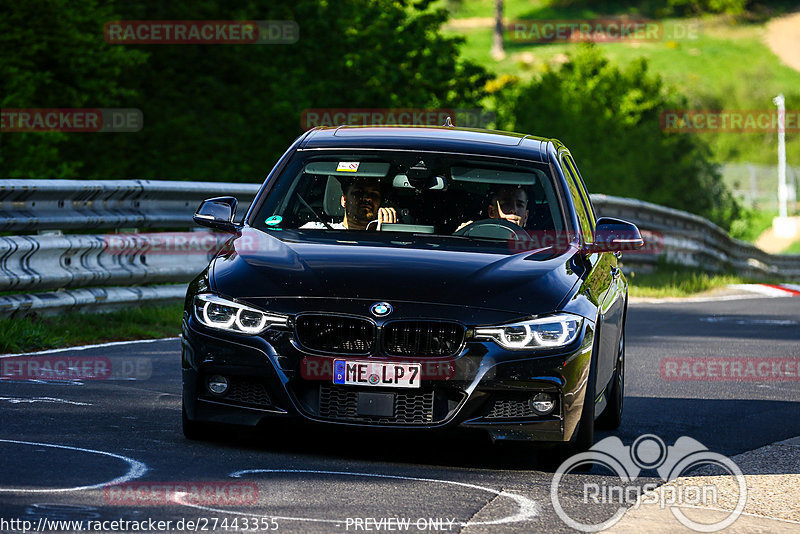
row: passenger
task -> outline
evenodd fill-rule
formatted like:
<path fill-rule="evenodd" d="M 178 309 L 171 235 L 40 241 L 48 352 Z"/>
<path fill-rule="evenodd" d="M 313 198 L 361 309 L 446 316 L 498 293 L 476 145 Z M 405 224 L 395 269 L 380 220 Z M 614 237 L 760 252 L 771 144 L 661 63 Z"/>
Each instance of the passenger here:
<path fill-rule="evenodd" d="M 343 185 L 343 194 L 341 198 L 341 205 L 346 209 L 343 221 L 339 223 L 331 223 L 330 227 L 334 229 L 366 230 L 369 224 L 377 221 L 377 230 L 380 230 L 380 225 L 384 223 L 397 223 L 397 217 L 396 210 L 391 207 L 380 207 L 382 198 L 380 187 L 377 181 L 361 178 L 346 181 Z M 322 229 L 329 228 L 321 222 L 313 221 L 302 226 L 301 229 L 316 228 Z"/>
<path fill-rule="evenodd" d="M 521 186 L 509 185 L 504 185 L 494 190 L 490 197 L 490 201 L 487 208 L 487 213 L 489 218 L 498 219 L 503 219 L 524 228 L 529 215 L 528 204 L 528 195 L 525 189 Z M 459 226 L 457 231 L 472 223 L 474 221 L 469 221 Z"/>

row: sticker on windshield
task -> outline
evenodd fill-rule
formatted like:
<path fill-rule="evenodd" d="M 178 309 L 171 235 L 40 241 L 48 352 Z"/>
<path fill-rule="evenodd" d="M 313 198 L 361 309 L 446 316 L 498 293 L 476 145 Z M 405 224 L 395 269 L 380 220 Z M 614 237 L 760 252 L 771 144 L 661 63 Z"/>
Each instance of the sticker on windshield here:
<path fill-rule="evenodd" d="M 337 168 L 337 172 L 357 172 L 359 166 L 359 162 L 338 162 Z"/>
<path fill-rule="evenodd" d="M 282 216 L 278 215 L 273 215 L 265 220 L 265 224 L 268 225 L 273 226 L 278 225 L 280 224 L 282 220 Z"/>

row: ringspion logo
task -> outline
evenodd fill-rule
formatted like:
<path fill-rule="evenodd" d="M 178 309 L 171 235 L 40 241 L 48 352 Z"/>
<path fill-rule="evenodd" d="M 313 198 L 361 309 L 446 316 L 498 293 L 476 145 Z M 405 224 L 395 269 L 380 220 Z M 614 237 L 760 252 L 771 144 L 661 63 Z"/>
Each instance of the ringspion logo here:
<path fill-rule="evenodd" d="M 673 516 L 684 526 L 698 532 L 716 532 L 733 524 L 743 512 L 747 499 L 746 480 L 739 466 L 728 457 L 710 450 L 700 442 L 688 436 L 680 436 L 673 445 L 667 445 L 658 435 L 644 434 L 635 439 L 631 445 L 626 445 L 616 436 L 606 438 L 593 445 L 588 451 L 571 456 L 557 468 L 551 483 L 551 500 L 558 517 L 571 528 L 581 532 L 598 532 L 610 528 L 621 520 L 626 511 L 631 508 L 636 509 L 642 505 L 657 505 L 662 509 L 669 508 Z M 731 481 L 735 489 L 726 497 L 735 503 L 735 508 L 714 523 L 688 517 L 681 508 L 702 506 L 719 508 L 722 497 L 722 486 L 716 479 Z M 701 465 L 724 471 L 725 475 L 695 482 L 690 479 L 681 484 L 670 484 Z M 595 468 L 612 474 L 598 477 L 576 476 L 575 472 L 582 467 Z M 582 500 L 577 507 L 572 505 L 582 482 Z M 601 505 L 590 514 L 586 513 L 592 503 Z M 656 477 L 651 474 L 642 477 L 642 472 L 655 472 Z"/>

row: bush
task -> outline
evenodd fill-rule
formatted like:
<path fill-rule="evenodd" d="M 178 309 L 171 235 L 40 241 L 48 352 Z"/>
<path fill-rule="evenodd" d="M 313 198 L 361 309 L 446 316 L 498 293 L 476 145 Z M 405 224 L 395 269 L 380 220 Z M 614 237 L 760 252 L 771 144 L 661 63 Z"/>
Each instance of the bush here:
<path fill-rule="evenodd" d="M 510 82 L 496 92 L 499 125 L 505 129 L 557 138 L 569 147 L 591 192 L 637 198 L 691 212 L 708 218 L 727 229 L 737 216 L 740 208 L 722 182 L 718 166 L 711 161 L 709 148 L 698 137 L 688 134 L 665 133 L 660 127 L 660 115 L 663 110 L 686 108 L 685 99 L 665 88 L 660 76 L 649 74 L 646 60 L 642 59 L 623 69 L 606 59 L 595 45 L 582 45 L 560 69 L 548 71 L 523 87 Z"/>

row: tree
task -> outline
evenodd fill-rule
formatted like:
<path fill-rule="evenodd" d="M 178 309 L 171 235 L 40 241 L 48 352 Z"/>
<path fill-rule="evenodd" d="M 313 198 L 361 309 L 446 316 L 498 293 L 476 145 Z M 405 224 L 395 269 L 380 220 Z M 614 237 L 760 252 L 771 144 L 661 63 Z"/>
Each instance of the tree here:
<path fill-rule="evenodd" d="M 633 197 L 692 212 L 709 218 L 727 228 L 738 213 L 738 206 L 722 183 L 718 168 L 712 161 L 708 146 L 694 135 L 663 132 L 660 123 L 661 112 L 670 109 L 686 109 L 686 99 L 666 88 L 659 76 L 650 74 L 646 60 L 642 59 L 623 69 L 606 59 L 595 45 L 585 44 L 559 70 L 551 70 L 524 86 L 507 88 L 498 93 L 499 104 L 498 119 L 505 128 L 559 139 L 570 148 L 591 192 Z"/>
<path fill-rule="evenodd" d="M 143 178 L 242 181 L 261 181 L 292 140 L 302 133 L 301 113 L 310 108 L 449 108 L 478 106 L 489 75 L 480 67 L 459 59 L 458 38 L 444 37 L 439 31 L 447 16 L 446 11 L 429 9 L 427 1 L 395 0 L 339 0 L 330 3 L 317 0 L 232 0 L 223 4 L 215 0 L 174 0 L 155 3 L 141 0 L 116 4 L 119 20 L 294 20 L 299 25 L 299 39 L 295 44 L 253 45 L 115 45 L 117 53 L 146 53 L 147 61 L 134 71 L 125 71 L 121 81 L 132 93 L 117 106 L 142 109 L 145 127 L 138 133 L 71 135 L 69 157 L 83 163 L 82 176 L 89 178 Z M 90 51 L 80 51 L 81 61 L 93 61 Z M 94 21 L 101 31 L 106 18 Z M 55 18 L 54 11 L 42 16 Z"/>
<path fill-rule="evenodd" d="M 135 92 L 121 83 L 123 76 L 145 60 L 145 55 L 140 51 L 106 44 L 102 38 L 103 22 L 116 18 L 110 7 L 95 0 L 72 2 L 68 0 L 27 0 L 23 2 L 1 1 L 3 15 L 0 22 L 0 108 L 40 108 L 115 107 L 135 96 Z M 103 134 L 50 132 L 40 133 L 0 132 L 0 175 L 5 178 L 63 178 L 79 176 L 85 161 L 74 157 L 68 147 L 71 141 Z"/>
<path fill-rule="evenodd" d="M 506 57 L 503 41 L 504 32 L 503 15 L 503 0 L 495 0 L 495 18 L 493 36 L 493 42 L 491 50 L 491 56 L 496 60 L 502 60 Z"/>

